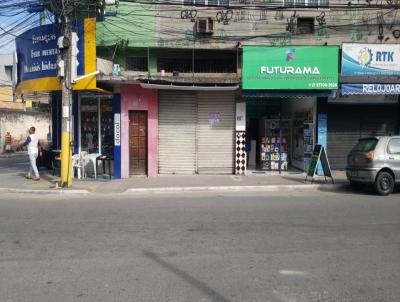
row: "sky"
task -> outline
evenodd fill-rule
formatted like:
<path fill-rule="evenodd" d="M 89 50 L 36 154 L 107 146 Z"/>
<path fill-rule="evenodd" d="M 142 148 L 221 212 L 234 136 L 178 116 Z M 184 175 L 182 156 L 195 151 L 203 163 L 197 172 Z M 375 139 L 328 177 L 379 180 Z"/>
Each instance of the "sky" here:
<path fill-rule="evenodd" d="M 12 53 L 14 50 L 14 43 L 15 35 L 18 35 L 31 28 L 39 25 L 39 19 L 40 21 L 39 13 L 28 13 L 27 10 L 28 6 L 39 2 L 36 0 L 0 0 L 0 54 L 8 53 Z"/>

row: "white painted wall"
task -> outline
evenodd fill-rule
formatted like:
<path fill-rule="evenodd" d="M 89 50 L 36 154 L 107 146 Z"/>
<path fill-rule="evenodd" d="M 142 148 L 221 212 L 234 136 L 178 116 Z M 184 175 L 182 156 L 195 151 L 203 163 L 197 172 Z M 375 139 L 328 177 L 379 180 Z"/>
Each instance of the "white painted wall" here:
<path fill-rule="evenodd" d="M 12 139 L 12 149 L 15 150 L 17 145 L 24 142 L 28 134 L 28 129 L 33 125 L 36 129 L 36 133 L 39 137 L 41 143 L 46 144 L 47 142 L 47 135 L 49 132 L 49 127 L 51 124 L 51 115 L 48 113 L 36 112 L 22 111 L 4 110 L 0 110 L 0 153 L 4 152 L 5 139 L 6 133 L 10 132 Z"/>

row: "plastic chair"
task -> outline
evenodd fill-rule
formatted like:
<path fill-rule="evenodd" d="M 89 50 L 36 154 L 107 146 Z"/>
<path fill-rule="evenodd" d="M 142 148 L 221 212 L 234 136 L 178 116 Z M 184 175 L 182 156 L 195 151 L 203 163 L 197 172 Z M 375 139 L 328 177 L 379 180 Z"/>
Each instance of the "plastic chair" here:
<path fill-rule="evenodd" d="M 77 170 L 77 175 L 78 179 L 81 179 L 81 165 L 80 158 L 79 154 L 76 154 L 72 156 L 72 167 L 73 171 L 72 178 L 75 178 L 75 170 Z"/>
<path fill-rule="evenodd" d="M 87 155 L 88 154 L 87 151 L 81 151 L 79 154 L 79 162 L 81 170 L 81 174 L 82 178 L 85 178 L 86 176 L 85 169 L 86 161 L 85 163 L 85 158 Z"/>
<path fill-rule="evenodd" d="M 101 156 L 101 154 L 99 153 L 91 153 L 93 154 L 88 154 L 82 158 L 84 158 L 84 165 L 89 164 L 87 163 L 91 163 L 93 164 L 93 168 L 95 177 L 96 180 L 97 178 L 97 160 L 96 162 L 97 157 Z M 86 173 L 85 176 L 86 178 Z"/>

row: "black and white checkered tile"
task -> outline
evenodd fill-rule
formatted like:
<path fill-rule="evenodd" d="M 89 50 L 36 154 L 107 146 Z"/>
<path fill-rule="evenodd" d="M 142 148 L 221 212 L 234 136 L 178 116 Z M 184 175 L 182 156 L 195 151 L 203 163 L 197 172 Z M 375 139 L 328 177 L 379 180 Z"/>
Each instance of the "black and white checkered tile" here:
<path fill-rule="evenodd" d="M 246 173 L 246 140 L 245 142 L 246 133 L 244 132 L 236 132 L 236 147 L 235 170 L 235 174 L 238 175 L 245 175 Z"/>

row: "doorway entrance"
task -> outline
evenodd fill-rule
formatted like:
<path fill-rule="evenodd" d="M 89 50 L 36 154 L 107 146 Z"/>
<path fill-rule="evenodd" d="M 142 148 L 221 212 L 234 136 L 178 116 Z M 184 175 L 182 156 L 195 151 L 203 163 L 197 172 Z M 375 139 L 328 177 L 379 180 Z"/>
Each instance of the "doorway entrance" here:
<path fill-rule="evenodd" d="M 130 175 L 147 175 L 147 134 L 148 116 L 147 111 L 129 111 L 129 155 Z"/>
<path fill-rule="evenodd" d="M 289 171 L 294 172 L 303 171 L 307 171 L 311 156 L 315 140 L 315 126 L 316 99 L 311 97 L 300 100 L 283 100 L 280 98 L 268 98 L 248 99 L 246 106 L 246 138 L 248 159 L 247 163 L 249 172 L 259 173 Z"/>

